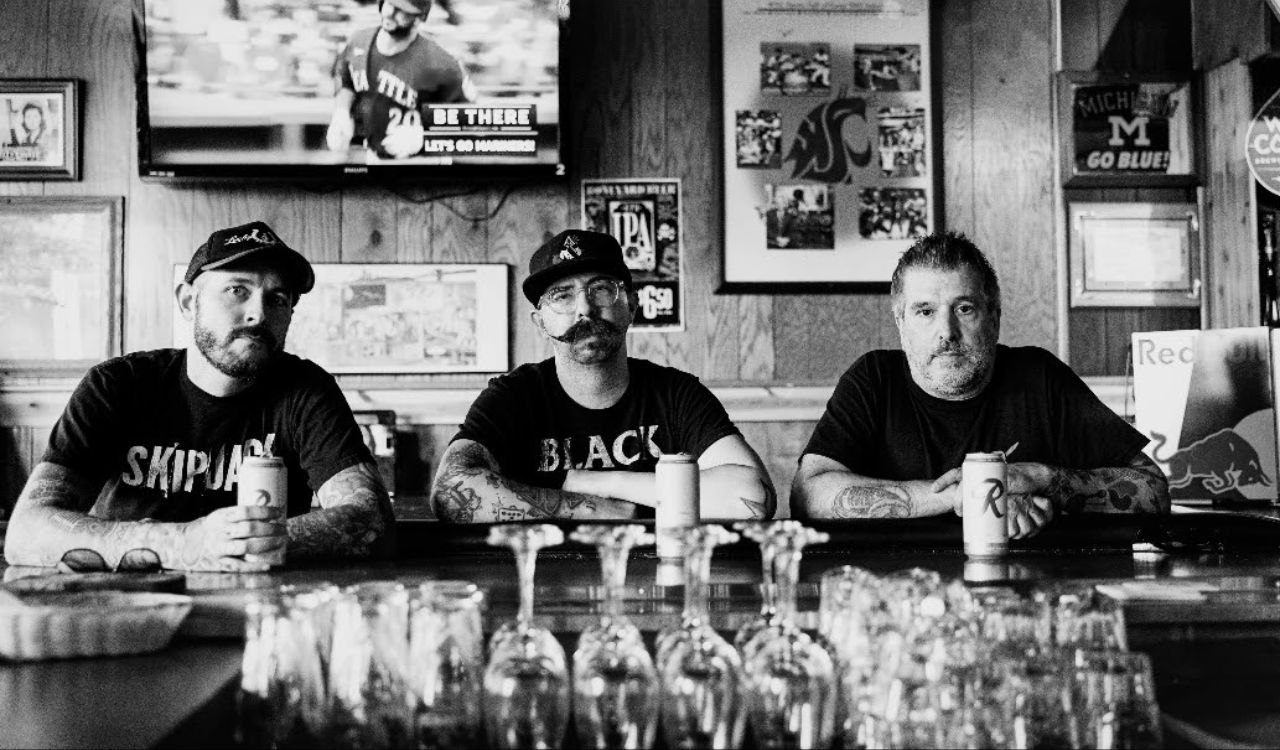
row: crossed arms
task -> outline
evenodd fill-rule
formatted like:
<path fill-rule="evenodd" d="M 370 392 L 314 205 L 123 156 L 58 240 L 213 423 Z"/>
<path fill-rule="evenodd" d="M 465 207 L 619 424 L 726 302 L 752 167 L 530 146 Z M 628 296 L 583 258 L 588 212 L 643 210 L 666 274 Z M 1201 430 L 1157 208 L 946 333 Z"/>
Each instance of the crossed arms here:
<path fill-rule="evenodd" d="M 389 499 L 373 465 L 366 462 L 346 468 L 327 480 L 316 493 L 321 508 L 280 522 L 272 508 L 239 506 L 219 508 L 203 518 L 185 523 L 103 520 L 77 510 L 91 503 L 101 487 L 66 467 L 45 461 L 35 467 L 15 505 L 5 541 L 4 555 L 11 565 L 54 566 L 71 550 L 92 550 L 108 568 L 116 568 L 127 556 L 142 555 L 145 561 L 171 569 L 243 572 L 265 570 L 267 564 L 243 559 L 244 554 L 262 554 L 277 550 L 287 537 L 288 558 L 387 555 L 394 546 L 394 525 Z"/>
<path fill-rule="evenodd" d="M 1095 512 L 1100 513 L 1168 513 L 1170 506 L 1167 481 L 1157 464 L 1140 452 L 1124 467 L 1110 467 L 1087 470 L 1068 469 L 1029 461 L 1008 464 L 1008 489 L 1019 536 L 1030 536 L 1059 513 Z M 838 461 L 816 454 L 804 454 L 792 486 L 792 508 L 797 517 L 833 519 L 923 517 L 951 511 L 960 513 L 959 468 L 952 469 L 934 480 L 893 481 L 872 478 L 852 472 Z"/>
<path fill-rule="evenodd" d="M 636 506 L 657 507 L 654 474 L 642 472 L 570 470 L 560 490 L 536 487 L 504 477 L 490 451 L 481 443 L 460 438 L 447 447 L 432 488 L 432 505 L 441 520 L 463 523 L 522 520 L 535 518 L 616 519 L 633 518 Z M 770 518 L 776 507 L 776 492 L 759 458 L 740 435 L 726 435 L 699 455 L 701 518 Z"/>

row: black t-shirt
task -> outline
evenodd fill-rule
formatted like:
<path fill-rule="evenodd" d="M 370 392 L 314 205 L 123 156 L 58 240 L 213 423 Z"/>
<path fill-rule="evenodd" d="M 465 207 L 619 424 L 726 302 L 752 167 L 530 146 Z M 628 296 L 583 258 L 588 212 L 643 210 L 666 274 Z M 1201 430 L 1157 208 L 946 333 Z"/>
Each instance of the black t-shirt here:
<path fill-rule="evenodd" d="M 239 466 L 243 457 L 268 453 L 283 458 L 288 472 L 288 515 L 304 514 L 310 508 L 312 493 L 339 471 L 372 459 L 348 406 L 333 377 L 312 362 L 284 353 L 251 388 L 229 397 L 215 397 L 198 388 L 186 375 L 186 350 L 164 349 L 124 355 L 93 367 L 78 386 L 53 430 L 43 460 L 61 465 L 105 486 L 91 512 L 100 517 L 123 520 L 190 521 L 221 507 L 235 505 Z"/>
<path fill-rule="evenodd" d="M 1011 348 L 997 346 L 993 380 L 980 395 L 966 401 L 948 401 L 928 395 L 912 379 L 904 351 L 875 350 L 858 359 L 841 378 L 804 452 L 830 457 L 859 475 L 891 480 L 931 480 L 962 464 L 966 452 L 1012 451 L 1010 462 L 1037 462 L 1074 469 L 1126 466 L 1147 442 L 1147 438 L 1107 407 L 1072 370 L 1049 353 L 1038 347 Z"/>
<path fill-rule="evenodd" d="M 561 388 L 554 359 L 522 365 L 508 374 L 493 378 L 486 389 L 477 397 L 454 440 L 467 439 L 483 444 L 492 454 L 504 476 L 529 485 L 550 488 L 561 488 L 568 468 L 607 471 L 654 472 L 659 455 L 681 451 L 696 457 L 724 436 L 741 434 L 717 399 L 696 377 L 678 370 L 629 357 L 630 383 L 619 402 L 605 409 L 589 409 L 578 404 Z"/>

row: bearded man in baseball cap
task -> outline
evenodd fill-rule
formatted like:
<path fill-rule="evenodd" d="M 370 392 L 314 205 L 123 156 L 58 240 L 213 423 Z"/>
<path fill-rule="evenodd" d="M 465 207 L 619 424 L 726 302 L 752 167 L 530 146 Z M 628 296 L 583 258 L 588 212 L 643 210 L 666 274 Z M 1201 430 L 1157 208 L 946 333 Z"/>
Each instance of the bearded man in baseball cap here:
<path fill-rule="evenodd" d="M 439 519 L 455 522 L 483 522 L 546 518 L 649 518 L 663 499 L 656 494 L 654 472 L 661 454 L 687 453 L 697 461 L 701 481 L 701 518 L 769 518 L 777 504 L 770 476 L 716 397 L 692 375 L 670 367 L 627 356 L 626 335 L 638 308 L 638 293 L 618 242 L 610 234 L 568 229 L 547 240 L 532 253 L 522 291 L 534 308 L 529 313 L 536 329 L 549 343 L 554 356 L 493 379 L 473 404 L 463 424 L 445 452 L 433 484 L 432 503 Z"/>
<path fill-rule="evenodd" d="M 282 351 L 296 302 L 316 284 L 312 265 L 261 220 L 214 231 L 195 252 L 175 293 L 181 325 L 190 325 L 192 342 L 187 348 L 141 351 L 118 357 L 91 368 L 72 395 L 14 509 L 3 551 L 10 565 L 66 565 L 78 569 L 162 568 L 225 571 L 265 570 L 264 561 L 284 549 L 288 559 L 383 554 L 390 552 L 394 527 L 388 496 L 348 405 L 334 378 L 314 363 Z M 283 508 L 237 504 L 242 462 L 251 456 L 276 456 L 284 461 L 287 493 Z M 321 508 L 312 511 L 313 494 Z"/>

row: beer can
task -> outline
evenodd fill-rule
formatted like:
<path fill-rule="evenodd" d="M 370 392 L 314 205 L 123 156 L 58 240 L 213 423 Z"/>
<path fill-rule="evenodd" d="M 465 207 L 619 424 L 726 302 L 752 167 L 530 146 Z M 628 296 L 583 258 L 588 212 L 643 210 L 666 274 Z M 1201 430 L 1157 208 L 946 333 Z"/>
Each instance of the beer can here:
<path fill-rule="evenodd" d="M 657 461 L 655 482 L 658 503 L 655 514 L 655 530 L 658 558 L 680 558 L 683 554 L 680 538 L 673 532 L 678 529 L 695 526 L 700 522 L 699 468 L 692 456 L 683 453 L 663 454 Z"/>
<path fill-rule="evenodd" d="M 963 539 L 965 554 L 970 557 L 997 557 L 1006 554 L 1008 543 L 1006 483 L 1007 479 L 1007 466 L 1003 452 L 968 453 L 962 466 L 961 491 L 962 495 Z"/>
<path fill-rule="evenodd" d="M 279 509 L 279 518 L 282 522 L 287 514 L 287 471 L 282 458 L 271 456 L 251 456 L 243 459 L 240 468 L 238 481 L 237 504 L 243 506 L 266 506 Z M 273 566 L 283 565 L 285 561 L 285 550 L 282 546 L 278 551 L 267 554 L 245 554 L 245 560 L 253 562 L 265 562 Z"/>

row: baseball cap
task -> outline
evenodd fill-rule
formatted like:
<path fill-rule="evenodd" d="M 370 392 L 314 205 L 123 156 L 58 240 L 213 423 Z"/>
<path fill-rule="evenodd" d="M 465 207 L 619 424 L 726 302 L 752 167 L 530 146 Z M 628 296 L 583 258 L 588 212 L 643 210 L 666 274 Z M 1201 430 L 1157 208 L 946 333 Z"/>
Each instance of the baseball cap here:
<path fill-rule="evenodd" d="M 527 300 L 536 305 L 541 296 L 552 283 L 567 276 L 588 271 L 596 271 L 617 277 L 631 289 L 632 280 L 630 271 L 624 262 L 621 247 L 615 238 L 608 234 L 583 230 L 570 229 L 560 232 L 535 250 L 530 260 L 529 275 L 521 285 Z"/>
<path fill-rule="evenodd" d="M 432 0 L 384 0 L 394 7 L 411 14 L 424 15 L 428 14 L 432 6 Z"/>
<path fill-rule="evenodd" d="M 267 224 L 259 220 L 246 224 L 214 231 L 205 243 L 196 250 L 188 266 L 184 281 L 189 284 L 203 271 L 222 268 L 252 256 L 259 260 L 267 261 L 283 272 L 295 293 L 301 295 L 313 289 L 315 279 L 313 269 L 305 257 L 287 246 Z"/>

